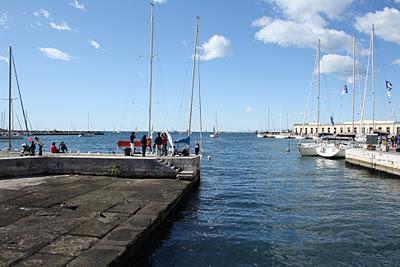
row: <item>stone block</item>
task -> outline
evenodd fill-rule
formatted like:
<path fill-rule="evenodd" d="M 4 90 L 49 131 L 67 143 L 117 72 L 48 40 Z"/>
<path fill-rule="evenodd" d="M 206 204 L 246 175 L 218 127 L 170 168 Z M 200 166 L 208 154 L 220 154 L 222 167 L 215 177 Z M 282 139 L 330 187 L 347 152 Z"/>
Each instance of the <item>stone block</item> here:
<path fill-rule="evenodd" d="M 49 254 L 55 254 L 73 257 L 78 255 L 87 250 L 95 243 L 100 239 L 93 237 L 81 236 L 69 235 L 65 235 L 56 240 L 52 242 L 47 246 L 40 250 L 40 253 Z"/>

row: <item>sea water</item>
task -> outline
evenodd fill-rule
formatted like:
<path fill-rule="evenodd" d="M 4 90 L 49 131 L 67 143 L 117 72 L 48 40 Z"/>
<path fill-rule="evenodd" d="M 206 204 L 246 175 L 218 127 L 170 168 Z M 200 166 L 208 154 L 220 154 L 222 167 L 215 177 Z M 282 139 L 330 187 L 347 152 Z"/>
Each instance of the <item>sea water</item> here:
<path fill-rule="evenodd" d="M 332 160 L 320 158 L 301 158 L 297 150 L 295 141 L 272 139 L 259 139 L 253 134 L 223 133 L 220 138 L 212 139 L 205 135 L 204 142 L 205 155 L 202 160 L 201 179 L 199 190 L 191 199 L 187 207 L 181 212 L 164 239 L 148 258 L 147 263 L 153 266 L 333 266 L 400 266 L 400 180 L 345 166 L 344 160 Z M 41 137 L 45 143 L 45 150 L 49 151 L 50 143 L 64 141 L 70 150 L 81 153 L 94 152 L 122 152 L 116 148 L 116 140 L 121 139 L 129 140 L 129 133 L 107 133 L 102 136 L 87 137 L 67 136 L 45 136 Z M 17 148 L 24 140 L 13 140 L 13 146 Z M 198 133 L 192 137 L 192 142 L 198 141 Z M 8 142 L 0 142 L 0 148 L 6 147 Z M 290 147 L 290 152 L 285 151 Z"/>

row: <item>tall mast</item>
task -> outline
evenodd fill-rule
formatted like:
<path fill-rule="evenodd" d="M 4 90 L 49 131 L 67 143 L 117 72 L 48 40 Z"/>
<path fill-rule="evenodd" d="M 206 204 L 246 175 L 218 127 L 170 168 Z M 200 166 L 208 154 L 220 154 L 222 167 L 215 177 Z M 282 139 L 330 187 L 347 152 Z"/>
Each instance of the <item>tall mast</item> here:
<path fill-rule="evenodd" d="M 318 131 L 317 136 L 320 132 L 320 39 L 318 39 L 318 44 L 317 59 L 318 57 L 317 64 L 317 133 Z"/>
<path fill-rule="evenodd" d="M 352 101 L 352 132 L 354 132 L 355 116 L 355 98 L 356 82 L 356 78 L 355 74 L 356 70 L 356 59 L 355 61 L 356 55 L 355 56 L 356 50 L 356 40 L 354 35 L 353 37 L 353 84 Z"/>
<path fill-rule="evenodd" d="M 154 4 L 151 0 L 150 2 L 151 10 L 151 29 L 150 48 L 149 68 L 149 109 L 148 114 L 149 112 L 148 131 L 148 137 L 152 136 L 151 135 L 152 121 L 151 123 L 152 115 L 152 86 L 153 80 L 152 82 L 153 76 L 153 56 L 154 58 L 153 52 L 154 46 L 153 48 L 154 36 Z"/>
<path fill-rule="evenodd" d="M 10 45 L 9 50 L 9 100 L 9 129 L 8 142 L 9 140 L 8 150 L 12 151 L 11 150 L 12 146 L 11 144 L 12 132 L 12 48 Z"/>
<path fill-rule="evenodd" d="M 372 106 L 373 104 L 372 111 L 372 126 L 373 132 L 375 129 L 375 78 L 374 59 L 374 24 L 372 24 L 371 38 L 372 42 L 372 66 L 371 64 L 372 72 L 372 99 Z"/>
<path fill-rule="evenodd" d="M 194 55 L 193 60 L 192 77 L 191 93 L 190 106 L 190 112 L 189 121 L 188 134 L 190 137 L 191 133 L 192 113 L 193 102 L 193 98 L 195 83 L 195 74 L 197 58 L 198 37 L 199 31 L 199 16 L 197 16 L 196 19 L 195 39 L 194 46 Z"/>
<path fill-rule="evenodd" d="M 268 104 L 268 110 L 267 114 L 268 118 L 267 129 L 268 132 L 270 128 L 270 109 Z"/>
<path fill-rule="evenodd" d="M 199 106 L 199 110 L 200 128 L 200 153 L 202 153 L 203 149 L 203 139 L 202 132 L 203 128 L 202 119 L 202 113 L 201 96 L 201 90 L 200 73 L 200 62 L 198 58 L 198 68 L 197 66 L 198 73 L 198 90 Z"/>

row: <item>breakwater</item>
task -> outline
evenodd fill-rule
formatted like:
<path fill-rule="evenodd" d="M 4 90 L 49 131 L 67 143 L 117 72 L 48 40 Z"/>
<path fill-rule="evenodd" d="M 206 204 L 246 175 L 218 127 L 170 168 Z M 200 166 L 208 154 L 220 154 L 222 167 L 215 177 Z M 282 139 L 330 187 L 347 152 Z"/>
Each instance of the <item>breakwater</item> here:
<path fill-rule="evenodd" d="M 157 234 L 176 213 L 184 200 L 189 197 L 199 183 L 200 157 L 176 158 L 137 158 L 112 155 L 58 155 L 53 156 L 18 158 L 0 158 L 0 266 L 9 266 L 20 264 L 24 266 L 118 266 L 134 262 L 144 255 L 146 250 L 157 238 Z"/>

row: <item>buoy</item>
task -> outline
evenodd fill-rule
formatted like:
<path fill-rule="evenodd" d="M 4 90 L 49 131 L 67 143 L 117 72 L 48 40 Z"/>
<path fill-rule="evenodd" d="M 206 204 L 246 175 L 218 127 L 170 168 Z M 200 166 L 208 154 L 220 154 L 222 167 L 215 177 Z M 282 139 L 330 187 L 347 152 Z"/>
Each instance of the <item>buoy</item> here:
<path fill-rule="evenodd" d="M 211 156 L 209 154 L 207 157 L 208 160 L 211 160 Z"/>

